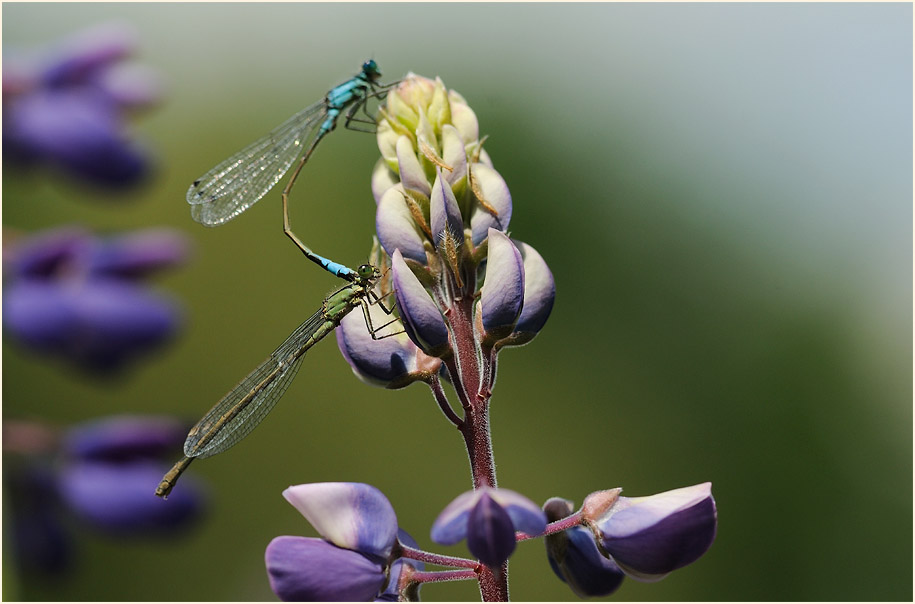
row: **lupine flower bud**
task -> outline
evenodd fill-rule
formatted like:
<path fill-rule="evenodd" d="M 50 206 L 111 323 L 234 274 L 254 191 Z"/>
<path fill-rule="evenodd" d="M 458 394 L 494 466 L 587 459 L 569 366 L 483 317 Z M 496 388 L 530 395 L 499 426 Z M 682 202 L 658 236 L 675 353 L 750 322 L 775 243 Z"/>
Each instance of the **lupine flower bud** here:
<path fill-rule="evenodd" d="M 522 310 L 525 288 L 523 260 L 521 254 L 508 237 L 500 231 L 490 228 L 488 232 L 489 247 L 487 256 L 486 279 L 481 290 L 481 301 L 482 323 L 488 341 L 494 342 L 511 334 Z"/>
<path fill-rule="evenodd" d="M 483 487 L 460 495 L 445 508 L 433 524 L 431 535 L 432 540 L 443 545 L 452 545 L 466 538 L 470 552 L 487 565 L 497 567 L 507 560 L 516 547 L 515 531 L 522 531 L 530 535 L 542 534 L 546 526 L 546 519 L 541 509 L 528 499 L 508 489 Z"/>
<path fill-rule="evenodd" d="M 429 356 L 442 356 L 448 352 L 448 332 L 439 310 L 425 289 L 405 262 L 397 249 L 392 256 L 393 285 L 399 311 L 407 334 Z"/>
<path fill-rule="evenodd" d="M 507 338 L 499 342 L 499 346 L 514 346 L 526 344 L 532 340 L 543 327 L 550 315 L 555 299 L 555 285 L 551 271 L 539 253 L 532 246 L 517 240 L 513 240 L 523 259 L 524 271 L 524 298 L 522 311 L 511 335 Z"/>
<path fill-rule="evenodd" d="M 717 510 L 711 491 L 711 482 L 673 490 L 651 496 L 634 498 L 620 497 L 598 516 L 587 513 L 587 499 L 582 515 L 600 533 L 600 545 L 626 573 L 635 578 L 648 581 L 658 580 L 670 572 L 694 562 L 708 550 L 715 538 L 717 526 Z"/>

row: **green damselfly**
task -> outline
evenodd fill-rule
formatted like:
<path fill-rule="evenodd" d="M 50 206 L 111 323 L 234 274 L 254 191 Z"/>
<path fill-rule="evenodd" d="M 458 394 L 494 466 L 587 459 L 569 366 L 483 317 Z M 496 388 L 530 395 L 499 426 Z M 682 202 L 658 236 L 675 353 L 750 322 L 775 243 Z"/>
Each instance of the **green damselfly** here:
<path fill-rule="evenodd" d="M 392 311 L 386 308 L 374 290 L 382 275 L 378 269 L 369 264 L 362 264 L 349 284 L 337 290 L 325 299 L 320 309 L 304 322 L 262 363 L 228 393 L 190 430 L 184 445 L 184 455 L 163 478 L 156 490 L 156 496 L 167 497 L 182 473 L 195 458 L 205 458 L 222 452 L 232 447 L 250 433 L 269 413 L 286 390 L 299 368 L 307 351 L 324 337 L 333 332 L 347 314 L 358 307 L 362 308 L 367 327 L 373 338 L 378 339 L 401 333 L 377 334 L 395 321 L 374 328 L 370 316 L 370 305 L 377 304 L 389 315 Z"/>
<path fill-rule="evenodd" d="M 286 173 L 300 154 L 300 160 L 282 193 L 284 232 L 308 258 L 337 276 L 351 278 L 356 275 L 352 270 L 316 254 L 305 245 L 291 230 L 288 215 L 288 197 L 298 175 L 321 140 L 335 128 L 339 116 L 344 115 L 344 125 L 349 129 L 372 132 L 376 120 L 356 117 L 360 108 L 369 117 L 365 107 L 369 98 L 381 98 L 385 92 L 397 83 L 379 84 L 380 70 L 375 60 L 368 60 L 362 66 L 360 73 L 329 91 L 322 100 L 298 112 L 269 133 L 217 165 L 192 183 L 186 195 L 194 220 L 207 226 L 221 225 L 242 213 L 267 194 Z M 373 127 L 358 128 L 357 123 L 369 124 Z"/>

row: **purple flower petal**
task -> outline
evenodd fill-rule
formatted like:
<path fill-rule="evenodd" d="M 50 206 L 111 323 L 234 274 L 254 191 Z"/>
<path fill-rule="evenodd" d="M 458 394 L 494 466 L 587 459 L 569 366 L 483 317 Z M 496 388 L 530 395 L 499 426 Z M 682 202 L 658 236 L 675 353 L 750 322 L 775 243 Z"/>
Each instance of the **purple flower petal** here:
<path fill-rule="evenodd" d="M 201 495 L 193 480 L 184 480 L 181 489 L 174 491 L 167 501 L 151 496 L 167 467 L 160 463 L 140 462 L 117 464 L 98 462 L 82 462 L 69 465 L 61 474 L 59 487 L 62 499 L 78 516 L 98 529 L 119 534 L 158 534 L 165 531 L 183 528 L 197 517 L 202 507 Z"/>
<path fill-rule="evenodd" d="M 455 248 L 463 244 L 463 223 L 457 201 L 448 181 L 442 177 L 441 169 L 436 167 L 436 178 L 432 188 L 430 200 L 430 225 L 437 246 L 440 250 L 447 236 L 455 243 Z"/>
<path fill-rule="evenodd" d="M 132 233 L 104 242 L 97 247 L 91 259 L 90 270 L 94 276 L 104 276 L 134 278 L 145 276 L 154 271 L 182 263 L 188 255 L 188 242 L 186 237 L 181 233 L 172 229 L 149 229 Z"/>
<path fill-rule="evenodd" d="M 67 456 L 96 461 L 123 461 L 141 458 L 152 458 L 172 451 L 184 442 L 188 428 L 183 423 L 168 417 L 122 415 L 124 416 L 111 416 L 77 425 L 68 430 L 64 440 L 63 448 Z"/>
<path fill-rule="evenodd" d="M 512 521 L 507 511 L 490 496 L 491 490 L 482 490 L 476 504 L 471 510 L 468 518 L 467 543 L 469 551 L 482 562 L 491 567 L 498 567 L 509 558 L 516 546 L 515 531 Z"/>
<path fill-rule="evenodd" d="M 482 323 L 487 334 L 496 339 L 504 337 L 510 334 L 521 312 L 524 299 L 525 287 L 524 265 L 520 252 L 505 234 L 495 229 L 489 229 L 488 234 L 489 245 L 486 269 L 486 278 L 481 291 Z"/>
<path fill-rule="evenodd" d="M 397 535 L 397 522 L 395 512 L 386 497 L 376 488 L 370 485 L 358 483 L 315 483 L 290 486 L 282 494 L 312 525 L 324 538 L 337 546 L 384 558 L 389 557 Z"/>
<path fill-rule="evenodd" d="M 404 198 L 401 186 L 394 186 L 385 192 L 378 204 L 376 214 L 376 228 L 379 241 L 388 254 L 393 256 L 394 252 L 399 249 L 404 256 L 423 264 L 427 261 L 424 243 L 424 238 L 417 229 L 416 224 Z"/>
<path fill-rule="evenodd" d="M 449 349 L 447 328 L 439 310 L 428 293 L 407 265 L 399 249 L 394 252 L 392 260 L 393 284 L 398 307 L 405 329 L 411 340 L 427 354 L 434 356 L 440 356 L 446 353 Z"/>
<path fill-rule="evenodd" d="M 542 534 L 546 527 L 546 518 L 541 508 L 529 499 L 511 490 L 499 488 L 489 490 L 490 495 L 498 504 L 504 508 L 511 518 L 515 529 L 534 536 Z"/>
<path fill-rule="evenodd" d="M 474 245 L 479 245 L 488 235 L 488 228 L 495 228 L 504 232 L 508 230 L 512 212 L 512 204 L 510 192 L 505 182 L 497 171 L 483 163 L 472 164 L 472 175 L 486 202 L 499 213 L 495 216 L 484 207 L 477 205 L 471 218 L 472 238 Z"/>
<path fill-rule="evenodd" d="M 463 493 L 453 500 L 439 515 L 433 524 L 431 531 L 431 538 L 434 542 L 444 545 L 452 545 L 459 542 L 467 536 L 467 526 L 470 510 L 476 505 L 481 491 L 476 490 Z"/>
<path fill-rule="evenodd" d="M 370 559 L 360 553 L 337 547 L 321 539 L 289 536 L 281 536 L 272 540 L 266 549 L 265 560 L 271 589 L 282 601 L 371 601 L 385 583 L 384 569 L 381 563 Z"/>
<path fill-rule="evenodd" d="M 637 578 L 651 580 L 694 562 L 708 550 L 715 538 L 717 526 L 717 511 L 711 492 L 711 483 L 704 483 L 647 497 L 633 498 L 622 497 L 597 524 L 601 534 L 601 544 L 623 570 Z"/>

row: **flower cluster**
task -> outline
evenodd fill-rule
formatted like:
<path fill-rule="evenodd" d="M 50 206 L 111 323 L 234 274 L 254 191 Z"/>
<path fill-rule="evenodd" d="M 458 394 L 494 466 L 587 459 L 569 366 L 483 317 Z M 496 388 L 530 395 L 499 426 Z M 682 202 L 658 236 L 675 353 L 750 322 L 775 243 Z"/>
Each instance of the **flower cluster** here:
<path fill-rule="evenodd" d="M 431 528 L 432 541 L 448 546 L 466 538 L 469 550 L 480 562 L 422 551 L 398 525 L 394 509 L 382 493 L 370 485 L 355 483 L 323 483 L 292 486 L 282 494 L 314 527 L 322 538 L 279 536 L 266 549 L 266 566 L 272 589 L 283 600 L 331 601 L 416 600 L 421 583 L 475 579 L 487 568 L 499 569 L 512 553 L 516 542 L 545 534 L 548 559 L 555 573 L 581 597 L 607 596 L 618 588 L 626 574 L 642 581 L 656 581 L 672 571 L 694 562 L 709 549 L 717 531 L 717 511 L 708 483 L 639 498 L 619 497 L 620 488 L 589 494 L 581 510 L 573 514 L 571 502 L 554 497 L 541 509 L 528 499 L 508 489 L 481 488 L 461 495 L 444 509 Z M 424 573 L 424 562 L 457 569 Z"/>
<path fill-rule="evenodd" d="M 39 352 L 59 355 L 83 368 L 98 371 L 118 370 L 139 354 L 162 344 L 174 334 L 180 323 L 180 312 L 176 303 L 160 294 L 149 291 L 142 285 L 142 279 L 154 272 L 181 263 L 187 255 L 187 242 L 176 232 L 164 229 L 151 229 L 102 240 L 80 228 L 64 227 L 12 241 L 4 251 L 3 325 L 24 346 Z"/>
<path fill-rule="evenodd" d="M 168 465 L 164 460 L 184 439 L 186 426 L 170 418 L 151 416 L 111 416 L 76 425 L 60 433 L 43 424 L 5 419 L 3 429 L 4 452 L 11 455 L 4 476 L 11 503 L 13 536 L 20 563 L 27 571 L 61 572 L 71 563 L 73 547 L 63 521 L 69 517 L 96 531 L 119 537 L 155 536 L 173 534 L 188 528 L 198 519 L 204 506 L 202 487 L 192 480 L 167 505 L 148 494 Z"/>
<path fill-rule="evenodd" d="M 393 290 L 406 336 L 390 340 L 371 340 L 359 318 L 344 320 L 338 333 L 339 346 L 357 374 L 366 381 L 395 388 L 417 381 L 431 381 L 442 363 L 486 378 L 485 388 L 492 387 L 494 354 L 500 347 L 528 343 L 544 325 L 552 308 L 555 292 L 552 274 L 541 256 L 530 246 L 507 236 L 513 203 L 507 186 L 483 148 L 476 116 L 458 92 L 446 90 L 441 80 L 434 81 L 411 74 L 388 94 L 378 130 L 378 144 L 382 155 L 373 172 L 372 189 L 377 204 L 376 223 L 379 246 L 373 251 L 372 262 L 391 268 L 391 279 L 382 287 L 384 294 Z M 459 382 L 463 376 L 449 370 L 449 378 Z M 476 365 L 483 352 L 485 367 Z"/>
<path fill-rule="evenodd" d="M 4 158 L 16 161 L 18 165 L 49 164 L 88 182 L 113 187 L 122 187 L 137 183 L 148 172 L 149 154 L 133 140 L 127 126 L 127 114 L 153 106 L 159 99 L 162 90 L 157 75 L 149 68 L 126 61 L 137 47 L 133 31 L 120 24 L 108 24 L 87 30 L 64 42 L 56 48 L 33 54 L 17 53 L 4 49 L 3 76 L 3 138 Z"/>

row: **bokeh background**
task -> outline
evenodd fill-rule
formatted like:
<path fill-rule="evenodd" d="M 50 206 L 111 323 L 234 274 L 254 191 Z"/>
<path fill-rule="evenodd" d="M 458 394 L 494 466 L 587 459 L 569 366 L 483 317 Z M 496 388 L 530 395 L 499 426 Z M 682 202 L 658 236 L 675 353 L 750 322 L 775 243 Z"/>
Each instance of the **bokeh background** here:
<path fill-rule="evenodd" d="M 272 194 L 239 219 L 213 230 L 192 222 L 183 196 L 191 180 L 351 75 L 372 55 L 390 81 L 409 71 L 442 79 L 465 96 L 476 112 L 491 156 L 515 199 L 511 233 L 536 247 L 552 267 L 558 291 L 552 318 L 532 345 L 502 354 L 491 417 L 500 483 L 540 502 L 556 494 L 579 502 L 592 490 L 621 486 L 632 497 L 711 480 L 719 508 L 718 539 L 705 558 L 653 585 L 627 580 L 612 600 L 910 600 L 912 596 L 912 7 L 908 4 L 450 4 L 4 4 L 2 12 L 3 48 L 40 46 L 98 22 L 125 21 L 140 33 L 142 61 L 160 71 L 169 87 L 163 105 L 134 122 L 138 135 L 156 153 L 157 171 L 144 187 L 122 198 L 103 195 L 50 172 L 3 171 L 3 227 L 27 231 L 76 222 L 103 233 L 168 225 L 192 237 L 196 254 L 187 266 L 155 281 L 185 304 L 187 325 L 176 341 L 116 380 L 89 379 L 65 366 L 3 341 L 3 418 L 37 417 L 63 425 L 109 413 L 174 413 L 193 422 L 309 315 L 336 281 L 306 262 L 282 234 L 278 194 Z M 18 575 L 7 537 L 14 512 L 4 505 L 4 599 L 75 600 L 272 600 L 263 563 L 264 546 L 276 535 L 313 533 L 280 493 L 289 484 L 334 480 L 372 482 L 391 498 L 403 526 L 428 548 L 430 525 L 444 505 L 471 485 L 461 441 L 422 386 L 387 392 L 358 382 L 330 339 L 314 349 L 280 405 L 247 440 L 231 451 L 192 466 L 190 472 L 209 483 L 210 510 L 196 530 L 179 538 L 125 542 L 81 532 L 79 564 L 68 574 L 48 581 Z M 352 266 L 367 257 L 375 219 L 368 178 L 378 152 L 371 136 L 340 130 L 326 140 L 298 182 L 293 198 L 292 224 L 313 248 Z M 522 543 L 511 563 L 511 596 L 519 601 L 576 599 L 548 569 L 541 543 Z M 426 600 L 477 599 L 475 583 L 425 586 Z"/>

